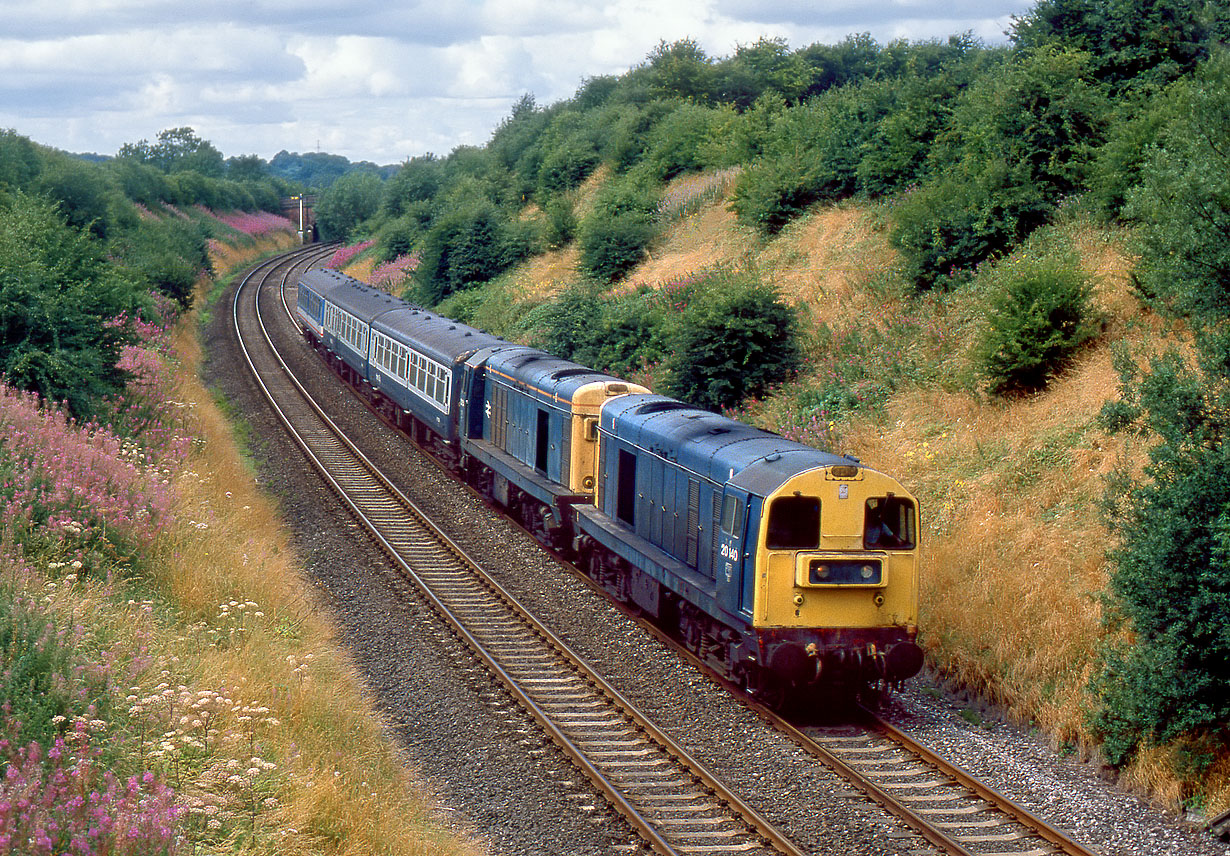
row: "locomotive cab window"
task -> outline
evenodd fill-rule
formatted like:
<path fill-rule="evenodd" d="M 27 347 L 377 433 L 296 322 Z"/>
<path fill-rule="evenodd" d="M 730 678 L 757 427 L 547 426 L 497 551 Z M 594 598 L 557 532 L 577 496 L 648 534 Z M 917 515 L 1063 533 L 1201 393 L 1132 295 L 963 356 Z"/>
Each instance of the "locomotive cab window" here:
<path fill-rule="evenodd" d="M 766 546 L 770 550 L 814 550 L 819 548 L 820 526 L 820 501 L 818 497 L 798 496 L 789 496 L 776 498 L 770 505 Z"/>
<path fill-rule="evenodd" d="M 914 504 L 910 499 L 891 496 L 887 497 L 873 497 L 866 500 L 864 534 L 864 549 L 891 550 L 905 550 L 914 549 L 916 542 L 916 520 Z"/>
<path fill-rule="evenodd" d="M 741 534 L 743 519 L 743 512 L 742 503 L 738 497 L 732 496 L 726 496 L 724 502 L 721 518 L 721 529 L 725 534 L 735 536 Z"/>

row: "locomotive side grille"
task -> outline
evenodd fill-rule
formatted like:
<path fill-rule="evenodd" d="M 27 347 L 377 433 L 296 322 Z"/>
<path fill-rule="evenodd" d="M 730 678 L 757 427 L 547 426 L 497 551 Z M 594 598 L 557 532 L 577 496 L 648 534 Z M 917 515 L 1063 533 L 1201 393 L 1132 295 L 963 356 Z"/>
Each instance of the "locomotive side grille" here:
<path fill-rule="evenodd" d="M 689 479 L 686 542 L 686 561 L 689 566 L 695 568 L 698 561 L 699 529 L 699 481 L 695 479 Z"/>
<path fill-rule="evenodd" d="M 722 495 L 720 491 L 715 489 L 713 493 L 713 512 L 711 530 L 712 536 L 710 577 L 716 579 L 720 570 L 718 566 L 720 556 L 719 551 L 719 538 L 722 507 Z"/>
<path fill-rule="evenodd" d="M 501 385 L 495 383 L 493 393 L 493 410 L 491 418 L 492 426 L 492 442 L 500 450 L 507 451 L 507 389 Z"/>

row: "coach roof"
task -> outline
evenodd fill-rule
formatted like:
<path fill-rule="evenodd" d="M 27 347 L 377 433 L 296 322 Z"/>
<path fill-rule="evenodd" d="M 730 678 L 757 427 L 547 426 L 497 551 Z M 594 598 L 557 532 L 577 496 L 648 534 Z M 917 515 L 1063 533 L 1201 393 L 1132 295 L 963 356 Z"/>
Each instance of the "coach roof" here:
<path fill-rule="evenodd" d="M 373 328 L 428 355 L 449 363 L 482 348 L 505 346 L 512 348 L 512 344 L 480 330 L 401 301 L 399 305 L 378 317 L 373 324 Z"/>

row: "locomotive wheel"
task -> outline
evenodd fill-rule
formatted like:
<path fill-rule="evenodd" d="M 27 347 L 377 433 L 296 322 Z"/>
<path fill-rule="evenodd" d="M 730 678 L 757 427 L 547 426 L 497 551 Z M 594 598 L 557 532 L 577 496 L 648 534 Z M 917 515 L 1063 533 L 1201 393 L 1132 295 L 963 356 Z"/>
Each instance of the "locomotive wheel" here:
<path fill-rule="evenodd" d="M 752 696 L 758 703 L 762 704 L 775 712 L 781 712 L 786 706 L 789 696 L 789 686 L 786 681 L 776 674 L 766 669 L 759 669 L 756 674 L 757 684 L 751 691 Z"/>

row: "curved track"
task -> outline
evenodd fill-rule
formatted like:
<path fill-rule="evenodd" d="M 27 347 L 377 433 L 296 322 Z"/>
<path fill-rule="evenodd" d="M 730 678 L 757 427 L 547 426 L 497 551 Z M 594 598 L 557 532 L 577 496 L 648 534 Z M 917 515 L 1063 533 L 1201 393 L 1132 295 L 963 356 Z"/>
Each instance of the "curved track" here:
<path fill-rule="evenodd" d="M 312 251 L 299 251 L 296 263 L 269 263 L 257 269 L 237 287 L 233 310 L 236 332 L 253 374 L 279 417 L 312 464 L 398 566 L 407 582 L 413 585 L 552 738 L 656 852 L 664 854 L 719 853 L 803 855 L 789 840 L 644 716 L 529 613 L 446 536 L 351 443 L 313 401 L 274 350 L 255 296 L 263 282 L 285 280 L 312 263 Z"/>
<path fill-rule="evenodd" d="M 313 402 L 276 353 L 254 296 L 262 283 L 280 281 L 286 313 L 285 283 L 324 255 L 308 250 L 260 266 L 237 288 L 234 306 L 235 329 L 255 377 L 287 429 L 322 476 L 400 568 L 408 585 L 413 585 L 638 832 L 658 853 L 801 853 L 797 848 L 656 727 L 522 607 L 445 536 L 354 447 Z M 746 702 L 765 719 L 923 837 L 939 851 L 957 856 L 1094 856 L 1090 851 L 866 710 L 862 720 L 835 729 L 800 726 L 751 701 Z M 720 683 L 726 683 L 656 628 L 642 620 L 643 625 Z"/>

